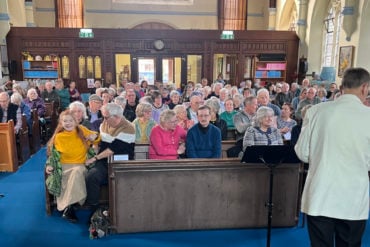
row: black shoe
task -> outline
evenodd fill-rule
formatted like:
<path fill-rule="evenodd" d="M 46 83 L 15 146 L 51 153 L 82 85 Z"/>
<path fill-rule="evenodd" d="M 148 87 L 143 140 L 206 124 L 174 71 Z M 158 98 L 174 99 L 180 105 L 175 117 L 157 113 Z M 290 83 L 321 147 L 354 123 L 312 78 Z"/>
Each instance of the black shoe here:
<path fill-rule="evenodd" d="M 73 206 L 69 206 L 65 208 L 63 212 L 62 217 L 72 223 L 76 223 L 78 221 L 77 217 L 73 208 Z"/>

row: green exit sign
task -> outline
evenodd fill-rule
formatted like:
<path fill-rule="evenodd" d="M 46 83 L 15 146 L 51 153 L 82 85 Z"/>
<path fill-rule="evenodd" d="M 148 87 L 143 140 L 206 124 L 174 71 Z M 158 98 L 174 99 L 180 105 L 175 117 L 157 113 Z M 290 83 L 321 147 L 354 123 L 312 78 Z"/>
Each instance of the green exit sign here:
<path fill-rule="evenodd" d="M 223 39 L 228 40 L 232 40 L 234 39 L 234 35 L 233 31 L 222 31 L 221 36 L 220 38 Z"/>
<path fill-rule="evenodd" d="M 92 30 L 93 29 L 80 29 L 79 36 L 81 38 L 94 38 L 94 34 Z"/>

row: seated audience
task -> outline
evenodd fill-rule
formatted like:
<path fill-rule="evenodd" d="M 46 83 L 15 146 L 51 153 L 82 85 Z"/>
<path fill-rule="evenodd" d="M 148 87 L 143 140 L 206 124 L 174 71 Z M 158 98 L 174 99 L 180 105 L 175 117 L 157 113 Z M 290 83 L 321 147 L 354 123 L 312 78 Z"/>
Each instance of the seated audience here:
<path fill-rule="evenodd" d="M 68 89 L 67 90 L 64 86 L 64 83 L 62 79 L 57 79 L 55 83 L 55 90 L 57 93 L 59 97 L 59 105 L 60 111 L 62 111 L 66 109 L 69 105 L 70 101 L 70 95 Z"/>
<path fill-rule="evenodd" d="M 277 106 L 281 108 L 282 108 L 282 105 L 287 102 L 290 104 L 294 96 L 292 92 L 289 90 L 290 88 L 289 84 L 287 82 L 283 82 L 281 88 L 281 92 L 279 92 L 276 96 L 274 101 Z"/>
<path fill-rule="evenodd" d="M 282 106 L 281 116 L 277 118 L 277 127 L 282 135 L 284 140 L 290 140 L 291 138 L 291 132 L 292 128 L 298 123 L 293 119 L 291 118 L 293 111 L 293 109 L 290 103 L 284 103 Z"/>
<path fill-rule="evenodd" d="M 180 104 L 180 93 L 178 91 L 174 90 L 173 89 L 170 93 L 170 98 L 171 100 L 168 105 L 169 109 L 174 109 L 175 106 L 179 104 Z"/>
<path fill-rule="evenodd" d="M 30 88 L 27 93 L 27 98 L 24 99 L 24 103 L 28 105 L 31 110 L 31 111 L 36 110 L 39 118 L 43 118 L 45 114 L 46 110 L 45 105 L 43 99 L 39 97 L 35 88 Z"/>
<path fill-rule="evenodd" d="M 301 111 L 303 107 L 310 104 L 314 105 L 320 103 L 321 101 L 316 95 L 317 89 L 313 87 L 309 87 L 307 91 L 307 95 L 305 99 L 300 101 L 297 107 L 297 109 L 295 113 L 295 118 L 297 119 L 301 119 Z"/>
<path fill-rule="evenodd" d="M 85 176 L 87 172 L 85 165 L 90 145 L 94 144 L 96 145 L 100 140 L 99 133 L 88 130 L 88 129 L 78 124 L 70 111 L 66 110 L 60 114 L 58 125 L 53 135 L 48 143 L 48 155 L 57 160 L 57 164 L 47 164 L 46 169 L 46 174 L 54 174 L 50 179 L 60 180 L 60 186 L 56 188 L 53 186 L 54 189 L 52 193 L 56 196 L 58 210 L 63 212 L 62 217 L 71 222 L 74 223 L 78 220 L 75 213 L 74 205 L 77 204 L 83 205 L 86 198 L 86 191 Z M 54 154 L 56 150 L 59 155 Z"/>
<path fill-rule="evenodd" d="M 220 114 L 220 118 L 224 120 L 227 124 L 227 129 L 235 129 L 234 122 L 234 116 L 237 112 L 234 108 L 233 99 L 230 98 L 225 100 L 225 111 Z"/>
<path fill-rule="evenodd" d="M 293 111 L 294 114 L 297 109 L 299 102 L 305 99 L 306 99 L 307 91 L 309 89 L 305 88 L 303 88 L 299 90 L 300 94 L 292 99 L 292 102 L 291 102 L 293 109 L 294 113 Z"/>
<path fill-rule="evenodd" d="M 259 107 L 264 106 L 271 108 L 274 112 L 275 117 L 279 116 L 281 115 L 281 111 L 279 107 L 276 105 L 270 102 L 270 98 L 268 90 L 264 88 L 262 88 L 257 91 L 257 99 Z"/>
<path fill-rule="evenodd" d="M 22 116 L 24 114 L 26 118 L 29 134 L 31 134 L 32 128 L 32 121 L 31 110 L 28 105 L 24 104 L 22 96 L 17 92 L 15 92 L 11 95 L 10 99 L 11 103 L 15 104 L 16 105 L 20 108 Z"/>
<path fill-rule="evenodd" d="M 228 150 L 227 149 L 227 153 L 228 157 L 238 157 L 243 147 L 243 139 L 246 131 L 251 125 L 252 127 L 252 122 L 256 112 L 258 106 L 257 103 L 257 98 L 254 96 L 248 96 L 244 101 L 244 107 L 243 111 L 238 112 L 234 117 L 234 123 L 236 131 L 236 145 Z"/>
<path fill-rule="evenodd" d="M 260 145 L 283 145 L 283 140 L 280 132 L 277 128 L 273 127 L 274 119 L 273 121 L 274 115 L 274 111 L 268 107 L 262 106 L 256 111 L 256 116 L 253 122 L 253 125 L 246 130 L 245 135 L 243 141 L 243 150 L 244 152 L 247 146 Z"/>
<path fill-rule="evenodd" d="M 162 100 L 162 96 L 160 92 L 156 90 L 151 93 L 152 101 L 153 101 L 152 108 L 152 117 L 156 123 L 160 124 L 160 115 L 164 110 L 169 109 L 168 106 L 169 105 L 163 104 Z"/>
<path fill-rule="evenodd" d="M 100 127 L 101 141 L 98 153 L 95 157 L 87 160 L 85 164 L 89 165 L 95 162 L 94 166 L 88 170 L 86 177 L 86 183 L 87 193 L 86 204 L 90 207 L 93 212 L 97 209 L 99 205 L 100 187 L 103 185 L 108 183 L 108 157 L 115 154 L 127 155 L 129 160 L 134 160 L 135 134 L 135 126 L 123 116 L 123 110 L 120 106 L 113 103 L 109 103 L 103 106 L 101 110 L 104 121 L 102 123 Z"/>
<path fill-rule="evenodd" d="M 178 125 L 184 129 L 186 131 L 191 128 L 194 124 L 194 121 L 190 119 L 187 118 L 187 115 L 186 108 L 184 105 L 180 104 L 178 105 L 176 105 L 173 110 L 175 111 L 178 121 Z"/>
<path fill-rule="evenodd" d="M 243 105 L 244 97 L 240 94 L 235 94 L 232 99 L 233 99 L 234 110 L 238 112 L 242 110 L 243 110 Z"/>
<path fill-rule="evenodd" d="M 221 119 L 218 113 L 220 108 L 219 99 L 215 97 L 213 97 L 207 100 L 206 99 L 205 105 L 209 106 L 211 110 L 211 118 L 210 123 L 214 125 L 220 129 L 221 133 L 222 140 L 226 140 L 227 138 L 227 124 L 225 120 Z"/>
<path fill-rule="evenodd" d="M 51 81 L 46 81 L 45 84 L 45 90 L 41 93 L 41 97 L 44 101 L 49 103 L 54 102 L 59 106 L 59 101 L 60 101 L 58 93 L 53 89 L 53 85 Z"/>
<path fill-rule="evenodd" d="M 100 110 L 102 106 L 102 103 L 103 101 L 101 97 L 95 94 L 93 94 L 89 96 L 89 98 L 87 112 L 87 116 L 89 121 L 91 125 L 91 130 L 98 131 L 99 131 L 99 128 L 102 121 L 102 115 Z"/>
<path fill-rule="evenodd" d="M 139 102 L 139 99 L 138 99 L 134 90 L 135 89 L 127 89 L 126 92 L 126 103 L 125 108 L 123 114 L 128 121 L 132 122 L 136 117 L 136 108 Z"/>
<path fill-rule="evenodd" d="M 70 97 L 70 102 L 78 101 L 82 101 L 81 96 L 77 88 L 76 89 L 76 85 L 75 81 L 71 81 L 69 85 L 69 90 L 68 90 Z"/>
<path fill-rule="evenodd" d="M 156 159 L 171 160 L 176 159 L 185 152 L 185 147 L 186 131 L 177 124 L 178 122 L 176 114 L 173 110 L 168 109 L 161 112 L 160 117 L 160 123 L 153 128 L 150 135 L 149 159 Z"/>
<path fill-rule="evenodd" d="M 139 103 L 136 109 L 136 118 L 133 122 L 133 123 L 135 127 L 136 134 L 135 143 L 149 143 L 149 138 L 153 127 L 157 124 L 152 118 L 152 106 L 148 103 Z"/>
<path fill-rule="evenodd" d="M 26 90 L 22 88 L 20 84 L 13 84 L 12 89 L 12 93 L 16 93 L 16 92 L 20 94 L 24 100 L 27 96 Z"/>
<path fill-rule="evenodd" d="M 6 92 L 0 92 L 0 122 L 2 123 L 6 123 L 11 120 L 13 120 L 14 124 L 14 130 L 17 135 L 18 132 L 22 125 L 22 117 L 21 108 L 17 105 L 10 102 L 9 94 Z"/>
<path fill-rule="evenodd" d="M 211 110 L 209 106 L 204 105 L 199 107 L 197 111 L 197 115 L 199 122 L 188 130 L 186 141 L 186 153 L 188 158 L 221 158 L 221 133 L 220 129 L 210 123 L 211 117 Z"/>
<path fill-rule="evenodd" d="M 71 103 L 70 102 L 69 109 L 70 111 L 76 120 L 79 125 L 82 125 L 87 128 L 91 130 L 92 130 L 92 126 L 87 116 L 86 109 L 85 105 L 81 102 L 79 101 L 75 101 Z"/>
<path fill-rule="evenodd" d="M 193 92 L 190 97 L 190 104 L 188 108 L 187 109 L 187 116 L 189 120 L 193 120 L 194 123 L 198 123 L 197 115 L 197 111 L 199 107 L 202 103 L 202 97 L 199 93 L 195 92 Z"/>

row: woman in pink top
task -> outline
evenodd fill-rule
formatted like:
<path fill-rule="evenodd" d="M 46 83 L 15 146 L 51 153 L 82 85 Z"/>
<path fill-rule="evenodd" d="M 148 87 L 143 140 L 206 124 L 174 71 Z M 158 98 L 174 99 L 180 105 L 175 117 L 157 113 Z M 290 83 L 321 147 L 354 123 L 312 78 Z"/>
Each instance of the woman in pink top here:
<path fill-rule="evenodd" d="M 185 151 L 185 147 L 184 142 L 186 138 L 186 131 L 181 127 L 177 124 L 178 122 L 176 114 L 173 110 L 164 110 L 160 115 L 160 124 L 154 127 L 151 132 L 150 136 L 149 159 L 153 159 L 172 160 L 177 159 L 179 155 L 183 154 Z"/>

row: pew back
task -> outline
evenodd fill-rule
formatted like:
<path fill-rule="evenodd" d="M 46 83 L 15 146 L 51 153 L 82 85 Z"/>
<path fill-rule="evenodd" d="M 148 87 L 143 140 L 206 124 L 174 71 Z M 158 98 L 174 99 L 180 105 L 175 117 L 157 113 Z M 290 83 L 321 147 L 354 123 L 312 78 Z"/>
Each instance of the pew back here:
<path fill-rule="evenodd" d="M 171 161 L 157 160 L 121 161 L 112 161 L 109 165 L 109 201 L 111 222 L 116 233 L 209 229 L 263 227 L 267 226 L 267 219 L 268 211 L 264 204 L 268 201 L 269 189 L 269 168 L 261 164 L 246 164 L 237 159 L 184 159 Z M 272 227 L 284 227 L 296 225 L 298 220 L 299 186 L 300 176 L 300 164 L 283 164 L 275 168 Z"/>
<path fill-rule="evenodd" d="M 27 119 L 25 115 L 23 113 L 22 118 L 22 125 L 17 136 L 17 150 L 19 162 L 19 164 L 22 164 L 28 160 L 30 156 L 30 150 L 29 135 L 29 131 L 27 123 Z"/>
<path fill-rule="evenodd" d="M 0 171 L 4 171 L 13 172 L 17 171 L 18 167 L 18 162 L 16 144 L 16 139 L 14 129 L 14 122 L 10 121 L 6 123 L 0 123 L 0 148 L 1 152 L 0 159 Z"/>
<path fill-rule="evenodd" d="M 135 160 L 144 160 L 149 159 L 149 153 L 148 155 L 149 149 L 149 143 L 138 143 L 136 144 L 135 145 Z M 230 148 L 235 145 L 235 140 L 226 140 L 222 141 L 222 158 L 227 158 L 227 150 Z"/>

